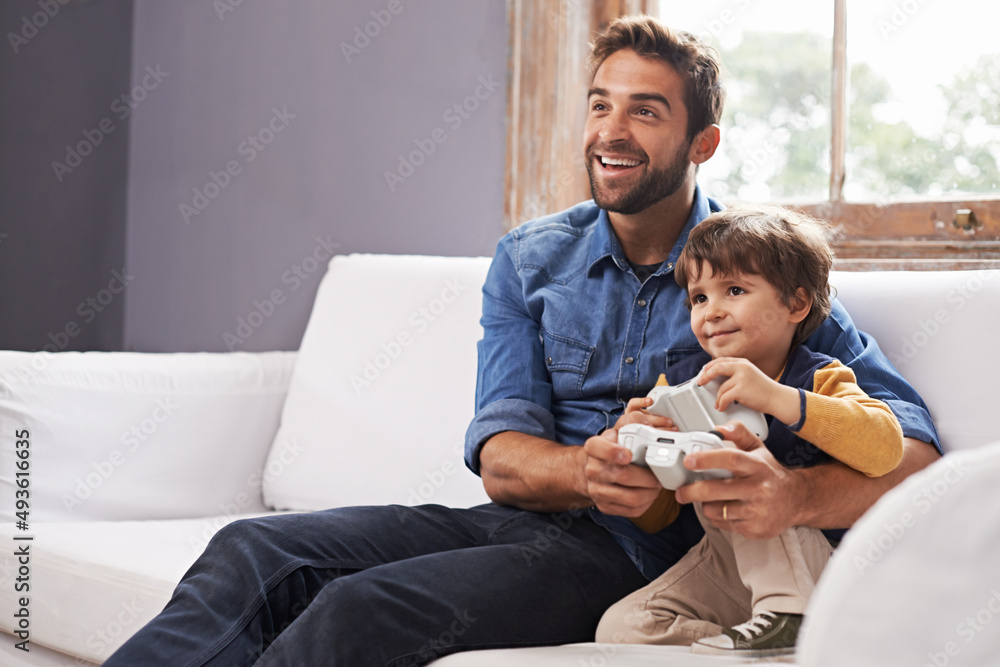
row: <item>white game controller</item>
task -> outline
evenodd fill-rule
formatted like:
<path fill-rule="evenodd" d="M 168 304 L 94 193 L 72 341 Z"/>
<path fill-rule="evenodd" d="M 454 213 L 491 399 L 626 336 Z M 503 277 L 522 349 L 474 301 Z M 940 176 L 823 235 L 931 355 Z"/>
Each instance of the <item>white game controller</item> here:
<path fill-rule="evenodd" d="M 701 387 L 696 383 L 697 377 L 675 386 L 655 386 L 647 396 L 653 399 L 653 404 L 646 410 L 653 414 L 670 418 L 679 431 L 684 432 L 709 431 L 731 420 L 739 420 L 753 433 L 762 440 L 767 437 L 768 429 L 764 415 L 757 411 L 734 402 L 723 411 L 715 410 L 715 404 L 719 388 L 726 378 L 718 377 L 711 380 Z"/>
<path fill-rule="evenodd" d="M 627 424 L 619 429 L 618 444 L 629 449 L 632 453 L 632 463 L 646 467 L 652 471 L 664 488 L 674 490 L 692 482 L 707 479 L 727 479 L 732 477 L 731 471 L 723 469 L 713 469 L 698 471 L 691 471 L 684 467 L 683 462 L 686 455 L 693 452 L 726 447 L 736 447 L 733 443 L 723 440 L 717 432 L 693 432 L 689 433 L 660 430 L 644 424 Z"/>

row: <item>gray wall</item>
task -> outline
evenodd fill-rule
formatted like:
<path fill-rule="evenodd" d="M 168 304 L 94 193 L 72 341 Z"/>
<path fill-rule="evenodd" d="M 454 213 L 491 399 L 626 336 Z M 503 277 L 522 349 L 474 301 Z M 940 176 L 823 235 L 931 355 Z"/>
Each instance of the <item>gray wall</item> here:
<path fill-rule="evenodd" d="M 436 0 L 432 2 L 361 0 L 334 3 L 323 0 L 246 0 L 220 16 L 217 2 L 135 0 L 132 81 L 147 79 L 150 88 L 132 116 L 126 258 L 133 279 L 126 294 L 125 347 L 145 351 L 297 349 L 322 271 L 314 258 L 353 252 L 490 255 L 501 233 L 505 137 L 507 25 L 504 1 Z M 403 175 L 389 187 L 386 171 Z M 419 166 L 400 165 L 400 156 Z"/>
<path fill-rule="evenodd" d="M 111 109 L 117 98 L 129 89 L 132 30 L 132 0 L 106 0 L 70 3 L 46 2 L 47 14 L 36 0 L 2 0 L 0 10 L 0 146 L 0 349 L 40 350 L 119 349 L 122 343 L 125 288 L 116 276 L 125 267 L 126 179 L 129 124 Z"/>
<path fill-rule="evenodd" d="M 71 0 L 64 6 L 53 0 L 58 9 L 16 52 L 8 37 L 0 47 L 0 343 L 0 349 L 194 351 L 297 349 L 306 321 L 328 251 L 462 255 L 491 254 L 501 233 L 506 95 L 507 33 L 505 0 L 337 0 Z M 112 129 L 74 171 L 57 176 L 51 166 L 104 121 Z M 18 34 L 40 9 L 39 0 L 0 1 L 1 32 Z M 402 175 L 389 187 L 386 171 Z"/>

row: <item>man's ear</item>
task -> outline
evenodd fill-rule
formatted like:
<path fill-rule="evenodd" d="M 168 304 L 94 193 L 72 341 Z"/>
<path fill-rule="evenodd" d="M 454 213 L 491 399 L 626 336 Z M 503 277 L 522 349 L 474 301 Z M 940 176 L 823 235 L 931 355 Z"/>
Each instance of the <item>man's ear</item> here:
<path fill-rule="evenodd" d="M 689 157 L 692 163 L 699 165 L 705 162 L 713 156 L 720 142 L 721 135 L 719 126 L 714 124 L 708 126 L 696 135 L 692 142 Z"/>
<path fill-rule="evenodd" d="M 790 310 L 789 322 L 796 324 L 802 322 L 808 315 L 811 310 L 813 303 L 813 299 L 803 287 L 798 287 L 790 300 L 789 306 Z"/>

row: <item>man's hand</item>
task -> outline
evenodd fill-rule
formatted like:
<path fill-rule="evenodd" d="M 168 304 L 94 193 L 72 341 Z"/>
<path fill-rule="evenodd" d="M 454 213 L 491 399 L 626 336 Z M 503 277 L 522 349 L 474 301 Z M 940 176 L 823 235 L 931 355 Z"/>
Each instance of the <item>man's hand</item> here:
<path fill-rule="evenodd" d="M 648 423 L 640 417 L 631 417 L 633 421 L 623 422 L 625 415 L 617 426 L 587 440 L 584 445 L 586 455 L 585 472 L 587 495 L 598 509 L 606 514 L 630 517 L 640 516 L 654 502 L 662 487 L 651 471 L 644 467 L 631 465 L 631 451 L 617 444 L 617 427 L 626 423 Z M 632 414 L 643 415 L 638 412 Z"/>
<path fill-rule="evenodd" d="M 733 531 L 752 539 L 763 539 L 777 536 L 787 528 L 801 524 L 798 513 L 808 495 L 807 483 L 800 471 L 787 469 L 779 463 L 761 441 L 740 422 L 731 422 L 718 428 L 727 439 L 737 445 L 737 449 L 727 448 L 692 453 L 685 457 L 684 466 L 691 470 L 702 470 L 720 468 L 732 471 L 733 479 L 699 481 L 680 488 L 675 494 L 680 503 L 702 502 L 704 516 L 720 529 Z"/>

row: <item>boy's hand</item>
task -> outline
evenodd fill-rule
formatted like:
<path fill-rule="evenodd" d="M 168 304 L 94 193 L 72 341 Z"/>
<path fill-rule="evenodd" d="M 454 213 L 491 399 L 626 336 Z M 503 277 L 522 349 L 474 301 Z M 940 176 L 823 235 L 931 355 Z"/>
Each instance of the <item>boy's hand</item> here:
<path fill-rule="evenodd" d="M 735 402 L 760 412 L 772 415 L 787 425 L 796 424 L 801 418 L 800 396 L 797 389 L 781 384 L 770 378 L 746 358 L 721 357 L 712 360 L 704 366 L 698 378 L 698 384 L 703 385 L 718 376 L 728 377 L 719 388 L 715 409 L 722 411 Z"/>
<path fill-rule="evenodd" d="M 616 431 L 625 425 L 635 423 L 648 425 L 654 428 L 676 431 L 678 429 L 670 418 L 652 414 L 645 409 L 652 405 L 654 399 L 647 397 L 638 397 L 630 400 L 623 414 L 617 421 L 614 427 Z"/>

